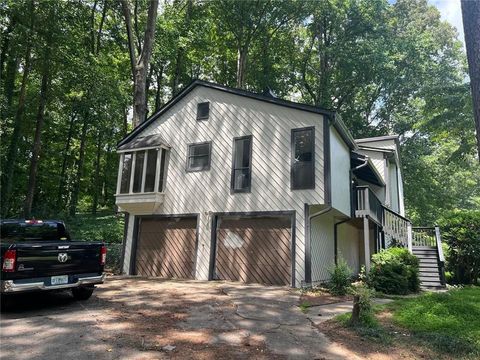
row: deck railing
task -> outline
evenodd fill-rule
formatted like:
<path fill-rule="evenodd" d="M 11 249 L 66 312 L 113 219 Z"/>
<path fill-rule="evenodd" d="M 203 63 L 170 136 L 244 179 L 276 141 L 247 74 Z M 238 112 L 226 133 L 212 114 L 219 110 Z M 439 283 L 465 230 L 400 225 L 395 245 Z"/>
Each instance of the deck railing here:
<path fill-rule="evenodd" d="M 436 247 L 436 235 L 435 228 L 433 227 L 414 227 L 413 230 L 412 245 L 415 246 L 423 246 Z"/>
<path fill-rule="evenodd" d="M 356 211 L 355 213 L 357 217 L 361 217 L 368 216 L 373 220 L 380 224 L 383 224 L 383 206 L 381 202 L 378 198 L 368 186 L 358 186 L 356 189 Z"/>
<path fill-rule="evenodd" d="M 393 244 L 403 246 L 411 250 L 411 230 L 411 222 L 406 218 L 386 207 L 382 203 L 374 193 L 368 186 L 358 186 L 356 189 L 356 208 L 355 215 L 358 217 L 363 217 L 367 216 L 374 221 L 381 225 L 389 246 Z"/>
<path fill-rule="evenodd" d="M 384 212 L 384 219 L 383 228 L 384 234 L 392 239 L 392 243 L 396 245 L 400 245 L 407 248 L 411 250 L 411 223 L 408 219 L 393 211 L 383 206 Z"/>

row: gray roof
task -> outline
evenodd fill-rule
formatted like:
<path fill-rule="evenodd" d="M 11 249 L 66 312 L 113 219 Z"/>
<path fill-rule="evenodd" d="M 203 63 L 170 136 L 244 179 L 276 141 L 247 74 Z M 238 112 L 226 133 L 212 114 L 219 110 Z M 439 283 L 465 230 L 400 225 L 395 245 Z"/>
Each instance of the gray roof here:
<path fill-rule="evenodd" d="M 158 134 L 153 134 L 155 135 L 150 135 L 142 137 L 135 137 L 130 141 L 118 147 L 117 151 L 128 150 L 138 149 L 145 148 L 151 148 L 161 146 L 170 147 L 164 139 Z"/>
<path fill-rule="evenodd" d="M 368 142 L 380 141 L 389 140 L 394 140 L 399 138 L 399 135 L 395 134 L 394 135 L 390 135 L 374 137 L 367 138 L 355 139 L 355 142 L 359 143 Z"/>

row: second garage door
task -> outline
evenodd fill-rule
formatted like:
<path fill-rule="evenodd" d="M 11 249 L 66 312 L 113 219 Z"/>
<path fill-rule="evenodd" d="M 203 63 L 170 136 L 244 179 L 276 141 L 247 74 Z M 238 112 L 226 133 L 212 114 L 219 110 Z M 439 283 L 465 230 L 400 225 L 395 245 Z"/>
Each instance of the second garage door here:
<path fill-rule="evenodd" d="M 138 237 L 137 241 L 136 260 L 135 264 L 136 274 L 144 276 L 155 276 L 167 278 L 176 278 L 193 279 L 195 270 L 196 242 L 196 232 L 197 222 L 196 218 L 172 217 L 167 218 L 140 218 Z"/>
<path fill-rule="evenodd" d="M 232 217 L 218 217 L 217 222 L 216 253 L 215 259 L 214 278 L 225 280 L 240 281 L 248 283 L 259 283 L 273 285 L 290 285 L 292 277 L 292 263 L 291 240 L 292 234 L 290 217 L 248 217 L 244 218 Z"/>

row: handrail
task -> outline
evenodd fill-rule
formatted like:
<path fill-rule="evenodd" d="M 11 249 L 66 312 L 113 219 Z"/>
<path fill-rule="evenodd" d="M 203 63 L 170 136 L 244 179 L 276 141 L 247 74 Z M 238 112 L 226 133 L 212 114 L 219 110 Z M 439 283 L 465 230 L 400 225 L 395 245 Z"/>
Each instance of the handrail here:
<path fill-rule="evenodd" d="M 435 234 L 439 259 L 440 262 L 444 262 L 445 260 L 442 246 L 440 230 L 438 226 L 435 226 Z"/>
<path fill-rule="evenodd" d="M 439 226 L 435 226 L 435 235 L 437 246 L 439 265 L 440 280 L 442 285 L 446 285 L 445 270 L 445 259 L 442 246 L 441 237 Z"/>
<path fill-rule="evenodd" d="M 393 213 L 396 216 L 407 222 L 411 223 L 411 221 L 407 218 L 401 215 L 393 210 L 389 208 L 384 205 L 381 206 L 385 207 L 383 208 L 389 212 Z"/>

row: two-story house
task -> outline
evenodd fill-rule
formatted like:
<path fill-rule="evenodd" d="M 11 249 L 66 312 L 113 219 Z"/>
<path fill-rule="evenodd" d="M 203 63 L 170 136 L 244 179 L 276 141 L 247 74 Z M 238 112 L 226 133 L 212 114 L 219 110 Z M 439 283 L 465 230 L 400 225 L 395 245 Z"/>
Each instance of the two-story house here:
<path fill-rule="evenodd" d="M 127 274 L 209 280 L 218 279 L 280 285 L 300 286 L 328 280 L 328 270 L 341 255 L 357 273 L 362 265 L 369 267 L 371 254 L 393 243 L 399 243 L 412 249 L 413 233 L 410 222 L 405 218 L 398 136 L 354 140 L 338 115 L 328 110 L 197 80 L 184 89 L 160 110 L 135 129 L 118 144 L 120 157 L 116 201 L 119 209 L 127 214 L 124 247 L 123 271 Z M 433 248 L 432 237 L 427 233 L 430 249 L 423 249 L 428 256 Z M 432 285 L 440 281 L 437 267 L 435 276 Z"/>

